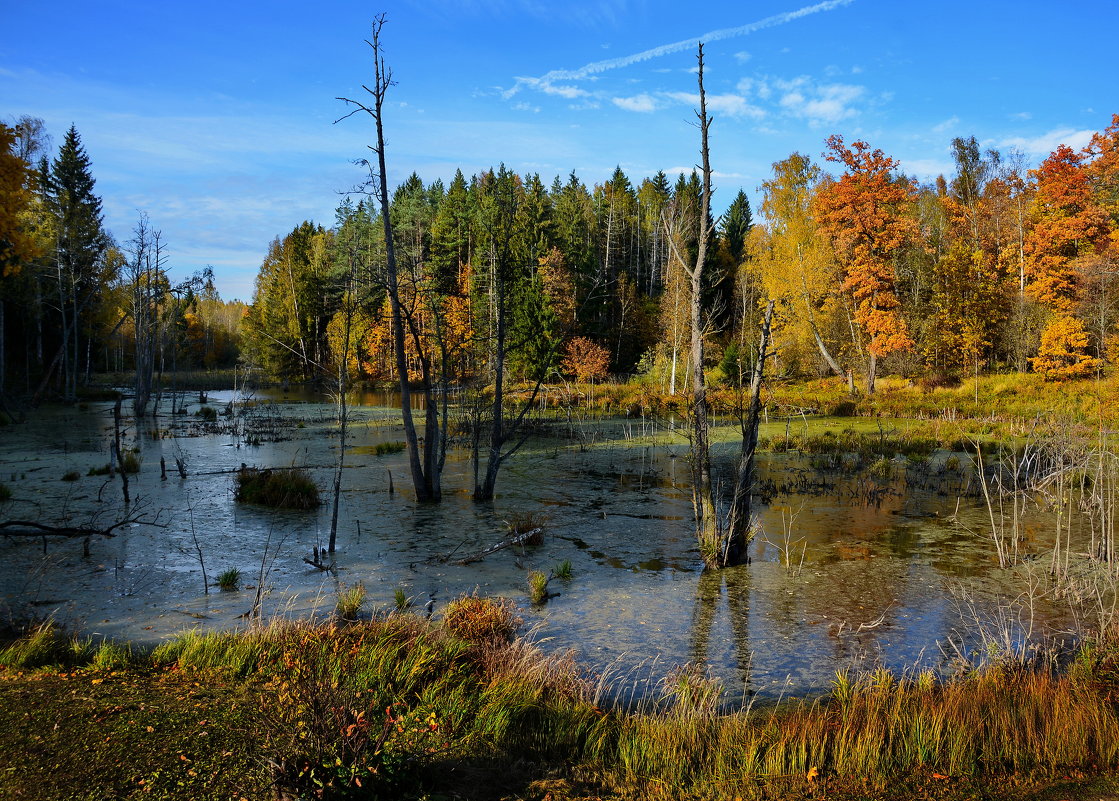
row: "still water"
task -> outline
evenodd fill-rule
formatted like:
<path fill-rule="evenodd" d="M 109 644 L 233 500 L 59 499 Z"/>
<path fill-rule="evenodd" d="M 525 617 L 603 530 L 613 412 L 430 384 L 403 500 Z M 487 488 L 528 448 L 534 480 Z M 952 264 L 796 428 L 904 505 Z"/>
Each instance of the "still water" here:
<path fill-rule="evenodd" d="M 364 395 L 352 409 L 341 504 L 336 574 L 320 572 L 302 560 L 329 535 L 330 503 L 310 512 L 281 512 L 235 503 L 233 472 L 242 464 L 261 467 L 306 466 L 329 501 L 338 443 L 332 404 L 279 392 L 258 392 L 247 406 L 228 392 L 210 392 L 207 405 L 232 413 L 202 423 L 195 396 L 185 415 L 124 419 L 124 442 L 139 449 L 141 471 L 131 478 L 132 512 L 145 520 L 92 541 L 86 558 L 81 539 L 0 537 L 0 611 L 17 619 L 49 616 L 90 635 L 153 643 L 192 627 L 207 629 L 243 627 L 260 585 L 266 617 L 329 615 L 341 588 L 362 581 L 374 610 L 388 610 L 399 587 L 423 610 L 469 592 L 512 598 L 546 650 L 573 650 L 586 667 L 610 675 L 617 686 L 638 688 L 689 660 L 707 663 L 732 694 L 776 695 L 825 689 L 837 670 L 848 666 L 947 669 L 959 651 L 973 648 L 981 624 L 1007 624 L 1021 637 L 1023 571 L 1000 569 L 988 537 L 987 510 L 975 501 L 966 462 L 958 471 L 943 452 L 919 467 L 897 460 L 890 477 L 817 472 L 798 454 L 762 454 L 758 474 L 771 493 L 756 509 L 761 532 L 753 541 L 751 565 L 705 574 L 693 541 L 686 441 L 658 422 L 617 419 L 557 425 L 559 436 L 535 438 L 503 467 L 493 504 L 473 504 L 467 451 L 449 452 L 441 504 L 417 504 L 411 492 L 404 453 L 376 456 L 374 446 L 404 438 L 392 396 Z M 107 463 L 113 435 L 112 405 L 94 402 L 85 406 L 37 411 L 27 422 L 0 430 L 0 478 L 13 492 L 0 518 L 106 525 L 127 515 L 119 480 L 86 473 Z M 545 516 L 547 532 L 543 546 L 504 550 L 467 566 L 452 561 L 502 541 L 510 518 L 525 511 Z M 572 563 L 573 578 L 550 583 L 556 596 L 540 608 L 528 603 L 526 576 L 531 569 L 547 572 L 564 559 Z M 231 567 L 243 572 L 240 591 L 205 593 L 200 556 L 211 579 Z M 1033 631 L 1063 625 L 1059 608 L 1031 608 Z M 1027 527 L 1026 550 L 1047 548 L 1045 521 L 1040 518 Z M 729 478 L 736 448 L 728 428 L 716 458 Z M 812 426 L 843 428 L 845 420 L 815 420 Z M 762 435 L 780 436 L 786 425 L 774 423 Z M 178 476 L 176 457 L 186 465 L 187 479 Z"/>

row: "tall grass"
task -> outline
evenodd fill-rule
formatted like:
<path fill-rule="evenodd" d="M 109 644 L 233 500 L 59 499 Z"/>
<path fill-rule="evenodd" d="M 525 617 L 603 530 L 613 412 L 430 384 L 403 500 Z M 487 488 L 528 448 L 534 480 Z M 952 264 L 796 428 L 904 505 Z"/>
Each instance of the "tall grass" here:
<path fill-rule="evenodd" d="M 631 709 L 597 706 L 593 678 L 582 673 L 570 654 L 545 654 L 527 640 L 492 635 L 495 625 L 464 627 L 468 637 L 410 615 L 394 614 L 362 623 L 278 623 L 237 632 L 186 632 L 145 657 L 121 646 L 85 647 L 84 658 L 100 669 L 119 669 L 143 663 L 251 677 L 259 732 L 276 767 L 278 786 L 290 794 L 330 798 L 357 791 L 387 797 L 419 795 L 441 777 L 452 788 L 471 767 L 497 772 L 534 762 L 566 776 L 573 771 L 624 797 L 664 796 L 666 792 L 698 797 L 752 797 L 809 792 L 814 781 L 860 782 L 872 796 L 893 782 L 937 775 L 960 778 L 1119 769 L 1119 648 L 1104 643 L 1084 650 L 1065 675 L 1006 660 L 941 683 L 929 673 L 898 676 L 882 670 L 862 675 L 839 672 L 828 697 L 787 701 L 771 708 L 726 709 L 721 684 L 696 665 L 669 672 L 658 695 Z M 42 663 L 76 647 L 46 625 L 0 653 L 3 665 Z M 467 596 L 450 619 L 501 619 L 509 626 L 510 606 Z"/>

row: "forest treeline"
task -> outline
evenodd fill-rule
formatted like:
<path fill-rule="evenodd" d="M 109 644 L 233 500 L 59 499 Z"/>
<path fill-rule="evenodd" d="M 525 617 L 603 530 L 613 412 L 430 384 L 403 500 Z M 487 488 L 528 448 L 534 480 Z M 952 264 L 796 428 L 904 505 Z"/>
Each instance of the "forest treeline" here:
<path fill-rule="evenodd" d="M 145 405 L 155 376 L 177 370 L 231 367 L 237 363 L 244 304 L 221 300 L 209 268 L 200 269 L 188 280 L 175 282 L 169 276 L 166 240 L 142 212 L 126 240 L 119 241 L 106 228 L 89 158 L 76 127 L 69 128 L 56 152 L 42 120 L 26 116 L 0 128 L 0 392 L 41 398 L 47 393 L 71 400 L 96 371 L 138 371 L 137 394 Z"/>
<path fill-rule="evenodd" d="M 1052 379 L 1092 376 L 1119 358 L 1119 119 L 1118 115 L 1080 151 L 1062 145 L 1032 170 L 1020 155 L 981 148 L 973 136 L 951 141 L 955 171 L 926 186 L 902 174 L 895 159 L 863 142 L 830 137 L 819 161 L 798 152 L 777 163 L 761 187 L 758 220 L 742 190 L 718 219 L 709 219 L 704 297 L 705 334 L 713 380 L 734 384 L 748 373 L 764 303 L 775 300 L 770 371 L 790 378 L 834 374 L 872 390 L 876 374 L 946 378 L 999 370 L 1037 371 Z M 307 221 L 270 243 L 249 306 L 221 301 L 206 270 L 179 284 L 168 279 L 164 241 L 143 215 L 127 240 L 119 244 L 104 229 L 88 158 L 73 127 L 53 158 L 41 122 L 26 118 L 2 129 L 4 216 L 0 223 L 2 345 L 8 391 L 56 390 L 67 397 L 92 371 L 256 365 L 278 380 L 316 381 L 334 376 L 342 359 L 355 379 L 390 382 L 398 377 L 385 272 L 387 249 L 379 205 L 358 194 L 342 202 L 330 227 Z M 588 185 L 574 173 L 550 182 L 501 167 L 427 184 L 414 173 L 390 195 L 409 377 L 435 376 L 451 385 L 491 377 L 500 321 L 505 365 L 519 379 L 644 374 L 668 394 L 687 387 L 688 291 L 685 269 L 698 253 L 702 184 L 697 174 L 630 178 L 619 168 L 603 183 Z"/>

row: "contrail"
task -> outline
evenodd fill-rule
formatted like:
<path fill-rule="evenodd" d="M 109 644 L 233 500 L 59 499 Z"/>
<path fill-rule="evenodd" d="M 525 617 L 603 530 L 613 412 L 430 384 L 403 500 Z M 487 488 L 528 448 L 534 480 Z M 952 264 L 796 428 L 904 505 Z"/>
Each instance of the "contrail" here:
<path fill-rule="evenodd" d="M 546 85 L 558 80 L 577 80 L 662 56 L 694 48 L 701 42 L 705 43 L 747 35 L 763 29 L 784 24 L 809 15 L 830 10 L 851 4 L 855 0 L 827 0 L 796 10 L 775 15 L 741 26 L 712 31 L 700 36 L 660 46 L 627 56 L 594 62 L 574 70 L 553 70 L 539 78 L 518 78 L 514 87 L 506 93 L 507 97 L 515 93 L 521 85 Z"/>

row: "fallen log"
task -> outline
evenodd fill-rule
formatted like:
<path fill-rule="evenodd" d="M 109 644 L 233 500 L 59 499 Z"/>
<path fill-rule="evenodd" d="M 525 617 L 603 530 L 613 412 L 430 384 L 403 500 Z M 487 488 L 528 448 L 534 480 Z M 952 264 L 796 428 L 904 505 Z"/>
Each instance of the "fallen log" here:
<path fill-rule="evenodd" d="M 0 521 L 0 535 L 7 536 L 44 536 L 85 537 L 98 535 L 108 537 L 115 536 L 114 530 L 131 521 L 124 521 L 105 528 L 98 528 L 90 526 L 56 526 L 40 523 L 36 521 L 16 520 Z"/>
<path fill-rule="evenodd" d="M 30 520 L 16 520 L 0 521 L 0 536 L 24 536 L 29 537 L 58 536 L 70 538 L 77 538 L 99 536 L 110 538 L 114 536 L 117 529 L 134 523 L 164 528 L 158 521 L 159 516 L 157 514 L 155 520 L 144 520 L 137 516 L 129 517 L 102 528 L 91 524 L 79 525 L 52 525 Z"/>
<path fill-rule="evenodd" d="M 543 528 L 536 528 L 531 530 L 517 535 L 477 553 L 455 561 L 453 564 L 460 565 L 465 565 L 481 560 L 490 555 L 507 548 L 519 545 L 523 545 L 532 540 L 540 536 L 543 532 Z M 449 556 L 442 560 L 447 561 Z"/>

